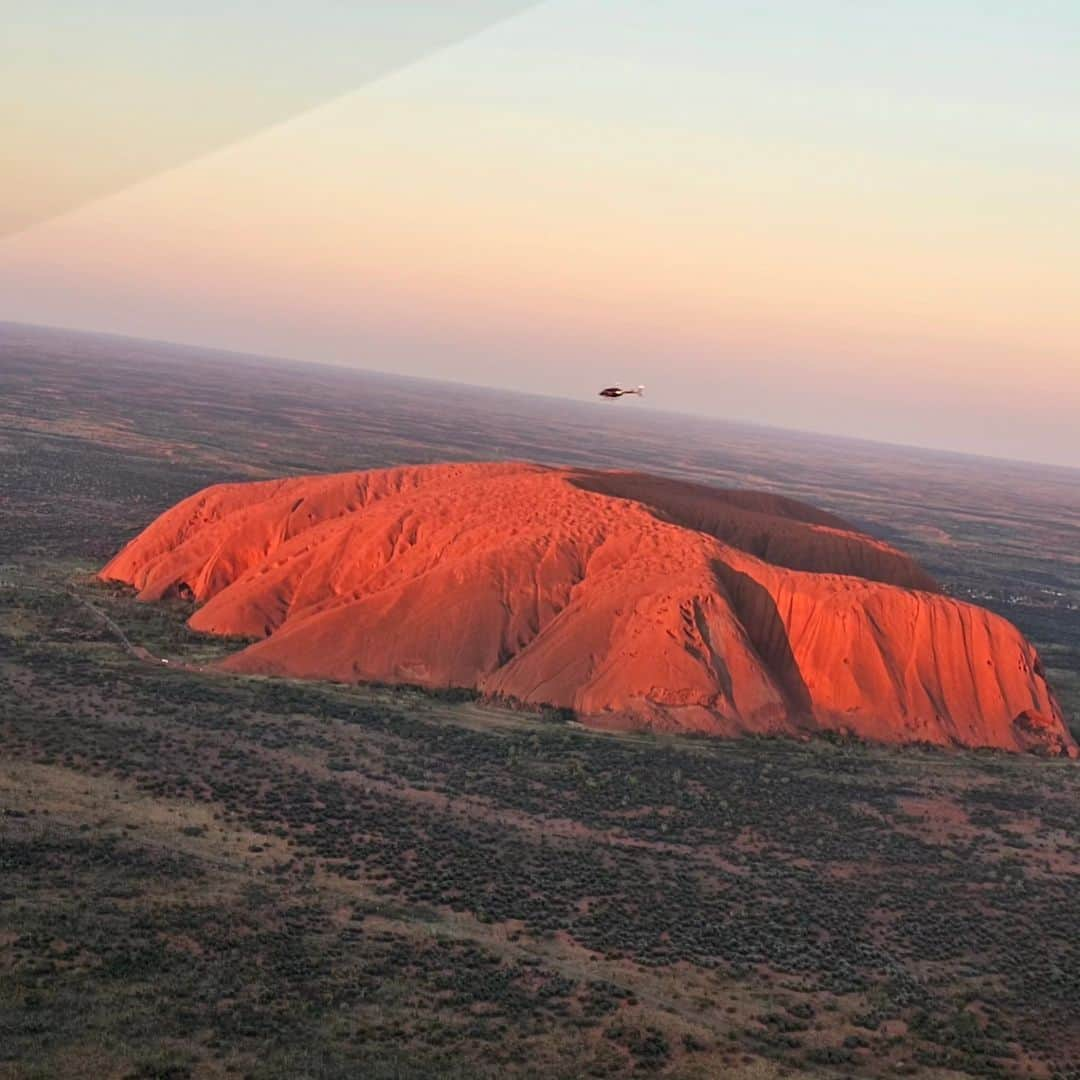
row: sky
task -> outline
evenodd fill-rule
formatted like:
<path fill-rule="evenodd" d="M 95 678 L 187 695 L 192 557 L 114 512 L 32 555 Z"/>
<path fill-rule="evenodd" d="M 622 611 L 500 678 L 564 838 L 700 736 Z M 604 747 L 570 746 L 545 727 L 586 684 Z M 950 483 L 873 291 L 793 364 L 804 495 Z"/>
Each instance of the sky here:
<path fill-rule="evenodd" d="M 785 427 L 1080 466 L 1080 6 L 1072 0 L 763 0 L 583 0 L 481 5 L 409 5 L 414 24 L 401 23 L 402 5 L 264 4 L 258 35 L 244 34 L 245 3 L 221 22 L 200 2 L 184 27 L 153 16 L 154 3 L 106 0 L 107 19 L 58 23 L 60 0 L 19 9 L 17 64 L 3 64 L 6 102 L 17 100 L 16 170 L 0 171 L 0 204 L 16 209 L 0 242 L 0 319 L 100 330 L 588 399 L 610 382 L 646 383 L 645 405 Z"/>

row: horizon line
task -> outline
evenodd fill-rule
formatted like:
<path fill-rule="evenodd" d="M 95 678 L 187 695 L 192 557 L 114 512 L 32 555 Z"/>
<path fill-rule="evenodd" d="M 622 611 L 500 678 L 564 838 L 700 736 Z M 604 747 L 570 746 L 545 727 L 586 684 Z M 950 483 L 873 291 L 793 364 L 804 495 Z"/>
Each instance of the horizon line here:
<path fill-rule="evenodd" d="M 124 333 L 70 326 L 25 322 L 15 319 L 0 318 L 0 329 L 8 327 L 122 340 L 206 353 L 218 353 L 244 360 L 279 365 L 291 364 L 373 376 L 465 388 L 469 390 L 585 405 L 585 400 L 574 396 L 499 386 L 443 377 L 408 374 L 329 360 L 253 352 L 205 343 L 184 342 Z M 759 421 L 658 407 L 650 403 L 635 403 L 634 408 L 652 415 L 698 421 L 716 421 L 728 425 L 793 436 L 821 438 L 897 451 L 917 452 L 963 459 L 985 464 L 999 464 L 1060 470 L 1070 473 L 1080 473 L 1080 465 L 1034 459 L 1012 458 L 977 452 L 915 443 L 893 442 L 811 428 L 795 428 Z"/>

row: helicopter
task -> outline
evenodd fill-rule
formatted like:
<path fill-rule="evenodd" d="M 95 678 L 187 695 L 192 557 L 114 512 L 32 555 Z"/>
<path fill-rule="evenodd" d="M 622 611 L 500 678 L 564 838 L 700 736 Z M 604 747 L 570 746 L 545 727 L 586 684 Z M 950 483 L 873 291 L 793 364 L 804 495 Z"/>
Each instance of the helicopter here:
<path fill-rule="evenodd" d="M 641 397 L 645 389 L 644 385 L 639 385 L 634 388 L 624 388 L 617 386 L 613 386 L 605 388 L 598 392 L 598 396 L 609 399 L 616 399 L 628 395 L 635 395 Z"/>

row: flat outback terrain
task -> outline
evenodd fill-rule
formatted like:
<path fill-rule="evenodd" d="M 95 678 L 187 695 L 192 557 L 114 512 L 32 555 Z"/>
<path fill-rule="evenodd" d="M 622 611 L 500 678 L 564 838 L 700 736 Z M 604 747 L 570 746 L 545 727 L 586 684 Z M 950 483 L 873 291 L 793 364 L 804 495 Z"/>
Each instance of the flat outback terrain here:
<path fill-rule="evenodd" d="M 948 593 L 1004 615 L 1033 643 L 1074 735 L 1080 730 L 1080 473 L 651 413 L 634 403 L 567 402 L 112 338 L 0 325 L 0 1077 L 186 1078 L 669 1077 L 1080 1077 L 1080 765 L 1063 757 L 867 744 L 832 733 L 812 741 L 755 736 L 738 740 L 590 731 L 570 708 L 494 706 L 478 695 L 222 672 L 216 662 L 251 645 L 248 636 L 209 636 L 186 627 L 191 598 L 139 603 L 131 586 L 99 581 L 96 573 L 159 514 L 209 484 L 451 461 L 529 461 L 581 469 L 620 469 L 801 499 L 914 557 Z"/>

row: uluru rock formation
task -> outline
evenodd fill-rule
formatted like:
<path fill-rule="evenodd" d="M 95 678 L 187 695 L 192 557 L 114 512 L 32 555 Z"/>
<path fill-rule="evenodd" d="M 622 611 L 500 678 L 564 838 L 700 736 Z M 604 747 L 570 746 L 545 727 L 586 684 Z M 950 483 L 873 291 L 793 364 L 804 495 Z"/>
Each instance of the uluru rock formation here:
<path fill-rule="evenodd" d="M 199 631 L 261 639 L 222 662 L 226 670 L 350 681 L 368 680 L 475 688 L 487 695 L 572 708 L 584 722 L 598 726 L 714 734 L 843 732 L 874 740 L 1077 754 L 1031 645 L 1002 617 L 942 595 L 931 578 L 906 556 L 828 514 L 779 496 L 706 487 L 635 474 L 504 463 L 439 465 L 213 486 L 164 513 L 106 566 L 101 576 L 134 585 L 144 601 L 182 593 L 200 603 L 189 624 Z"/>

